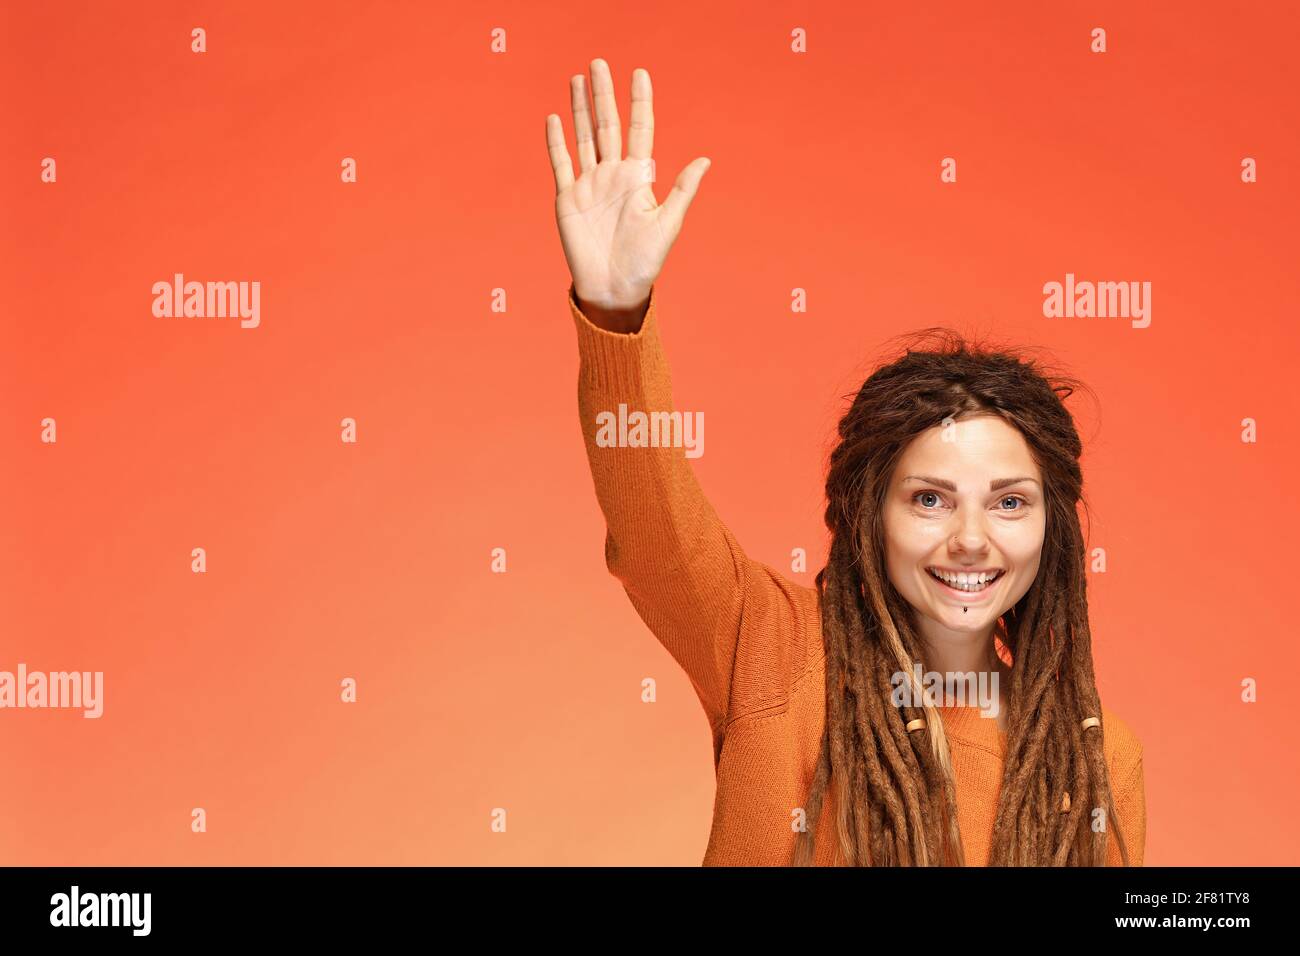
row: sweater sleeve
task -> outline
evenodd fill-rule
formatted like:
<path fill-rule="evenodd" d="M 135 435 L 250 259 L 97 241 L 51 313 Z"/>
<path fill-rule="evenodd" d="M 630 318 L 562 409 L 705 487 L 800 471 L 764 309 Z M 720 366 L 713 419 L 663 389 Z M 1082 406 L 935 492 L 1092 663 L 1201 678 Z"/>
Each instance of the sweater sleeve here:
<path fill-rule="evenodd" d="M 681 442 L 646 444 L 621 441 L 619 424 L 625 415 L 674 412 L 670 375 L 659 334 L 657 291 L 652 287 L 648 308 L 640 329 L 633 333 L 612 333 L 593 324 L 580 310 L 571 284 L 568 297 L 579 346 L 578 405 L 583 436 L 598 503 L 606 520 L 605 557 L 608 570 L 620 582 L 642 620 L 689 677 L 712 730 L 716 766 L 726 725 L 747 713 L 782 705 L 807 656 L 809 590 L 783 578 L 769 567 L 750 560 L 704 495 Z"/>
<path fill-rule="evenodd" d="M 1139 867 L 1144 865 L 1146 834 L 1146 811 L 1143 764 L 1143 757 L 1140 745 L 1133 741 L 1137 749 L 1135 758 L 1123 780 L 1117 780 L 1114 795 L 1118 819 L 1128 852 L 1131 866 Z M 1123 866 L 1122 858 L 1119 853 L 1117 841 L 1111 840 L 1108 846 L 1107 866 Z"/>

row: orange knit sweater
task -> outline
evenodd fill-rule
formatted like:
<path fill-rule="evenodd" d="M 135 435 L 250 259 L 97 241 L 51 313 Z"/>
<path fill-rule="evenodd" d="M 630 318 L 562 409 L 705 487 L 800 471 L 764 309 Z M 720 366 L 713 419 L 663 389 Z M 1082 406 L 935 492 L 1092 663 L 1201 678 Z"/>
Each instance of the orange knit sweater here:
<path fill-rule="evenodd" d="M 816 762 L 825 717 L 824 654 L 817 592 L 748 557 L 706 498 L 681 447 L 602 447 L 596 417 L 603 412 L 668 412 L 673 410 L 669 370 L 659 336 L 654 289 L 640 330 L 626 335 L 602 330 L 582 315 L 570 284 L 569 305 L 576 326 L 580 357 L 578 396 L 581 424 L 597 497 L 607 523 L 605 552 L 608 569 L 620 581 L 645 624 L 688 675 L 710 723 L 717 779 L 716 798 L 704 865 L 789 865 L 795 841 L 792 811 L 804 805 Z M 978 707 L 941 707 L 955 772 L 959 823 L 968 865 L 986 865 L 1001 780 L 1006 738 L 994 719 L 981 717 Z M 1145 804 L 1141 745 L 1128 726 L 1104 707 L 1101 727 L 1119 821 L 1133 865 L 1142 865 L 1145 839 Z M 829 790 L 817 831 L 816 864 L 831 865 L 835 838 L 833 792 Z M 1113 832 L 1108 848 L 1108 865 L 1122 865 Z"/>

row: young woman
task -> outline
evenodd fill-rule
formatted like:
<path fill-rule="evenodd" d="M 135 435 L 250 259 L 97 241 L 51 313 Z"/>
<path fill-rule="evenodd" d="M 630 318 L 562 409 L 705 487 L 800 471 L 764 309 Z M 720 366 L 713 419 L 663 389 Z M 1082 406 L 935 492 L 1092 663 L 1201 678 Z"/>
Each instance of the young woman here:
<path fill-rule="evenodd" d="M 1094 678 L 1086 595 L 1085 547 L 1076 506 L 1081 502 L 1080 440 L 1063 400 L 1078 382 L 1047 378 L 1033 364 L 1004 353 L 972 349 L 955 335 L 933 350 L 912 350 L 869 376 L 841 421 L 827 481 L 830 556 L 811 589 L 748 557 L 705 498 L 681 447 L 646 436 L 611 443 L 606 415 L 673 411 L 671 382 L 660 340 L 654 284 L 710 161 L 699 157 L 682 171 L 662 206 L 653 195 L 651 82 L 646 70 L 634 70 L 626 158 L 609 67 L 599 58 L 591 62 L 592 121 L 584 75 L 572 76 L 570 92 L 580 171 L 575 179 L 559 115 L 547 115 L 547 141 L 556 187 L 556 218 L 572 281 L 568 297 L 580 350 L 579 407 L 589 463 L 607 527 L 606 560 L 646 624 L 689 675 L 712 728 L 718 791 L 705 865 L 1141 865 L 1145 834 L 1142 749 L 1129 727 L 1101 705 Z M 949 695 L 961 682 L 993 691 L 976 707 Z"/>

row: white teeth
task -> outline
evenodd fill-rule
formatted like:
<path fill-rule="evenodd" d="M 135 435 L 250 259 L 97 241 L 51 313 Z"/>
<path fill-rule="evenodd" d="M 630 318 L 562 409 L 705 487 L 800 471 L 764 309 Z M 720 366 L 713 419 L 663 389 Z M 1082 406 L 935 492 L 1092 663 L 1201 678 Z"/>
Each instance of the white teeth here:
<path fill-rule="evenodd" d="M 929 573 L 950 586 L 959 590 L 972 591 L 980 591 L 994 579 L 1000 575 L 1001 571 L 987 572 L 976 574 L 959 573 L 955 575 L 933 569 L 927 569 Z"/>

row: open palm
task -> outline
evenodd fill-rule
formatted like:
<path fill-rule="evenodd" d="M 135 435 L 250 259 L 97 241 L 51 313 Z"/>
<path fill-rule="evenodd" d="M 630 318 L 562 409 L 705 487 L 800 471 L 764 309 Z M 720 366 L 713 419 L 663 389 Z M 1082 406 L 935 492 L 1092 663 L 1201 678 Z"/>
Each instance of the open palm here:
<path fill-rule="evenodd" d="M 651 80 L 646 69 L 633 70 L 627 158 L 622 157 L 622 133 L 609 66 L 599 57 L 591 63 L 591 90 L 596 119 L 594 135 L 584 76 L 577 73 L 570 81 L 571 102 L 581 174 L 575 179 L 559 115 L 547 115 L 547 144 L 556 186 L 556 216 L 562 245 L 580 302 L 613 312 L 635 309 L 643 305 L 683 224 L 685 213 L 710 162 L 698 157 L 681 172 L 663 205 L 658 204 L 652 188 L 654 166 L 652 156 L 654 127 Z"/>

